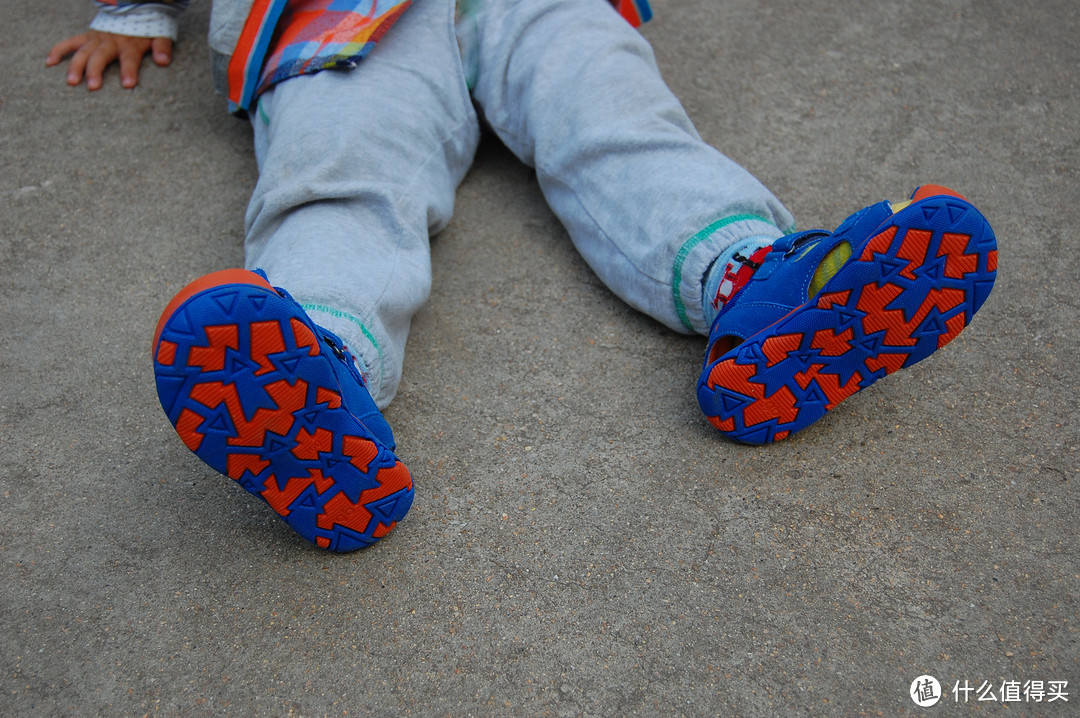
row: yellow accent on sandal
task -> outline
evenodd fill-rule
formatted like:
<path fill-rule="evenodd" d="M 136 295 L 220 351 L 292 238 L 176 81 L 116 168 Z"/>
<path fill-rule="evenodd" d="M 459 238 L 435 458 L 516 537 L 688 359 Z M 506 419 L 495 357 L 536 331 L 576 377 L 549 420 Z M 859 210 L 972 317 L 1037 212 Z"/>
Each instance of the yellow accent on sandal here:
<path fill-rule="evenodd" d="M 852 248 L 848 242 L 841 242 L 826 255 L 817 268 L 810 282 L 808 299 L 816 295 L 828 282 L 848 261 L 852 255 Z"/>

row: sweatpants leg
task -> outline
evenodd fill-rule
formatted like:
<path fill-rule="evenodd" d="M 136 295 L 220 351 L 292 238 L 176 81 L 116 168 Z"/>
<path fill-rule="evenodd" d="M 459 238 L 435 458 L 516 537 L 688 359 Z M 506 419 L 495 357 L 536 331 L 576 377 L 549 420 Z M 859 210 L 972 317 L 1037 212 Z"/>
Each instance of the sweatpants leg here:
<path fill-rule="evenodd" d="M 492 128 L 519 158 L 536 169 L 541 189 L 581 254 L 602 280 L 625 301 L 678 331 L 708 333 L 701 297 L 704 274 L 717 256 L 734 242 L 755 237 L 776 238 L 792 230 L 793 218 L 763 185 L 742 168 L 703 141 L 661 77 L 648 42 L 602 0 L 486 0 L 462 37 L 476 44 L 464 53 L 475 60 L 474 99 Z"/>
<path fill-rule="evenodd" d="M 262 95 L 252 117 L 259 177 L 246 217 L 245 266 L 265 269 L 272 283 L 287 289 L 317 323 L 342 337 L 360 360 L 375 403 L 384 408 L 397 392 L 410 320 L 428 296 L 431 284 L 429 236 L 444 227 L 451 217 L 455 191 L 471 163 L 479 138 L 478 124 L 465 81 L 454 31 L 453 0 L 424 0 L 413 5 L 379 43 L 378 48 L 353 71 L 326 71 L 287 80 Z"/>

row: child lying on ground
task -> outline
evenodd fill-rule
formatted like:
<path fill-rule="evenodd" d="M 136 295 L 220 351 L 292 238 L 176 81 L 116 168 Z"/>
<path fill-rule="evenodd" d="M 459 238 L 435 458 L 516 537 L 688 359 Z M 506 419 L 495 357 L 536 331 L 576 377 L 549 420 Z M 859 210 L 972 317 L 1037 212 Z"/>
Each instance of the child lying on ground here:
<path fill-rule="evenodd" d="M 210 38 L 217 84 L 235 113 L 250 116 L 260 176 L 246 215 L 245 266 L 197 278 L 168 303 L 152 343 L 159 399 L 178 435 L 203 461 L 267 501 L 301 536 L 322 547 L 343 552 L 369 545 L 390 531 L 412 506 L 413 486 L 382 413 L 398 389 L 409 323 L 431 289 L 429 238 L 450 221 L 455 193 L 476 151 L 482 120 L 524 162 L 535 169 L 544 196 L 588 264 L 617 296 L 673 329 L 709 337 L 696 395 L 708 420 L 723 434 L 741 442 L 768 444 L 807 427 L 855 392 L 943 347 L 968 324 L 992 288 L 996 267 L 995 235 L 979 211 L 951 189 L 925 185 L 900 205 L 882 201 L 856 212 L 835 230 L 795 232 L 792 216 L 760 182 L 700 138 L 680 104 L 662 80 L 649 45 L 631 25 L 649 18 L 647 3 L 624 0 L 615 11 L 606 0 L 426 0 L 414 3 L 373 0 L 215 0 Z M 170 63 L 177 15 L 187 2 L 112 0 L 103 7 L 90 32 L 56 44 L 47 62 L 53 66 L 71 53 L 67 82 L 100 89 L 105 68 L 118 61 L 123 87 L 134 87 L 147 52 L 159 66 Z"/>

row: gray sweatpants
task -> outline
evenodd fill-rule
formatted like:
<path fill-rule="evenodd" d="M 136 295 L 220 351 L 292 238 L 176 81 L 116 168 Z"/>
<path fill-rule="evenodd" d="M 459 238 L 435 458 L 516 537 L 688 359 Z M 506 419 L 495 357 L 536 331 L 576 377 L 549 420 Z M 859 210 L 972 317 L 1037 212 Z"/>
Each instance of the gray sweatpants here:
<path fill-rule="evenodd" d="M 262 268 L 301 303 L 315 322 L 342 336 L 361 361 L 375 402 L 384 408 L 397 392 L 410 320 L 427 298 L 431 284 L 429 238 L 451 220 L 455 191 L 471 162 L 480 136 L 476 107 L 511 152 L 535 169 L 545 198 L 592 269 L 623 300 L 677 331 L 707 333 L 701 293 L 705 270 L 724 249 L 747 238 L 778 238 L 794 225 L 791 216 L 753 176 L 701 140 L 681 106 L 661 78 L 648 43 L 603 0 L 483 0 L 480 11 L 455 23 L 455 0 L 417 0 L 355 71 L 326 71 L 285 81 L 263 94 L 252 117 L 260 176 L 247 213 L 246 266 Z"/>

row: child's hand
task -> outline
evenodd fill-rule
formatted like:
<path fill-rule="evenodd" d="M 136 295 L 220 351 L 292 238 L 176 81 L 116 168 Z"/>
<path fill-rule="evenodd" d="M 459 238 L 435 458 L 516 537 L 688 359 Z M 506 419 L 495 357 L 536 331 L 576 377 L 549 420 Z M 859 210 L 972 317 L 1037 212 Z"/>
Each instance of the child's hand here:
<path fill-rule="evenodd" d="M 46 62 L 47 67 L 57 65 L 68 55 L 73 53 L 67 75 L 67 84 L 74 86 L 80 84 L 85 76 L 87 89 L 93 91 L 101 88 L 103 71 L 114 62 L 119 61 L 122 87 L 131 89 L 137 85 L 140 67 L 144 56 L 150 52 L 155 63 L 163 67 L 169 65 L 172 59 L 172 40 L 167 37 L 134 37 L 91 30 L 85 33 L 63 40 L 56 44 L 50 52 Z"/>

